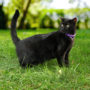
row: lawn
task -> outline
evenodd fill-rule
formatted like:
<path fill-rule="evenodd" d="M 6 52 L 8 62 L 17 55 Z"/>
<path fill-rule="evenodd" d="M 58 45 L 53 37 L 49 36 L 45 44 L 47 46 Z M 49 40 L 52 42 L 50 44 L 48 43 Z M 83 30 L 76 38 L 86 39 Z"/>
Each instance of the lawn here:
<path fill-rule="evenodd" d="M 11 39 L 10 32 L 9 30 L 0 30 L 0 90 L 90 90 L 90 30 L 78 30 L 76 36 L 74 45 L 70 53 L 70 67 L 68 68 L 65 67 L 61 68 L 58 65 L 56 59 L 46 62 L 42 65 L 34 66 L 36 67 L 28 68 L 24 69 L 19 66 L 18 58 L 17 58 L 15 50 L 15 46 L 13 44 Z M 37 34 L 46 33 L 54 31 L 55 30 L 43 30 L 44 29 L 35 31 L 29 30 L 19 30 L 18 32 L 18 36 L 22 39 L 23 39 L 30 36 Z"/>

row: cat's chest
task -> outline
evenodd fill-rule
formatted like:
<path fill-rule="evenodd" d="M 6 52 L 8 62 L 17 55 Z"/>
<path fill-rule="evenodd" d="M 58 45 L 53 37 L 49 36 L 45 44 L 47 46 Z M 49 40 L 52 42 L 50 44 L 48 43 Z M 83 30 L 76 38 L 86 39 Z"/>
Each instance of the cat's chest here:
<path fill-rule="evenodd" d="M 74 40 L 75 39 L 70 37 L 70 38 L 73 43 Z"/>

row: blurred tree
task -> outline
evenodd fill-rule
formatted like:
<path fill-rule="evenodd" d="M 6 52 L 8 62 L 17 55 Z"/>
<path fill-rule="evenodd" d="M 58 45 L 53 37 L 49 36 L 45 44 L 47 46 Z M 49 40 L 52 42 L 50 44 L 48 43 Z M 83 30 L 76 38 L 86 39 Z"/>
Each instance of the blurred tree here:
<path fill-rule="evenodd" d="M 26 6 L 23 10 L 23 15 L 21 19 L 19 27 L 20 29 L 23 28 L 24 24 L 24 23 L 28 9 L 31 2 L 31 0 L 28 0 Z"/>
<path fill-rule="evenodd" d="M 64 13 L 63 10 L 59 9 L 58 10 L 56 9 L 43 9 L 41 14 L 40 21 L 40 27 L 43 28 L 58 28 L 60 25 L 59 26 L 60 22 L 60 17 L 64 17 Z"/>
<path fill-rule="evenodd" d="M 10 0 L 9 4 L 9 3 L 7 8 L 8 9 L 8 12 L 7 13 L 9 12 L 9 13 L 11 12 L 12 13 L 15 9 L 19 9 L 19 10 L 21 14 L 20 14 L 20 18 L 19 21 L 20 21 L 19 26 L 20 29 L 25 28 L 25 24 L 24 23 L 25 23 L 26 16 L 29 10 L 30 10 L 29 7 L 32 6 L 35 3 L 47 1 L 46 2 L 49 2 L 53 0 L 44 0 L 44 1 L 43 0 L 19 0 L 17 1 L 17 0 Z M 41 5 L 40 8 L 42 5 Z M 11 11 L 9 12 L 9 11 Z M 12 9 L 11 8 L 12 8 Z M 11 15 L 10 15 L 11 16 Z"/>
<path fill-rule="evenodd" d="M 87 4 L 86 1 L 81 2 L 83 1 L 81 0 L 69 0 L 70 4 L 71 3 L 77 2 L 77 9 L 79 9 L 75 12 L 74 12 L 78 18 L 77 27 L 79 30 L 80 26 L 81 20 L 84 20 L 84 24 L 86 29 L 88 29 L 88 23 L 90 19 L 89 20 L 90 16 L 89 18 L 90 15 L 87 15 L 88 12 L 89 14 L 90 9 L 89 9 Z M 84 8 L 82 9 L 81 10 L 81 6 L 82 4 Z M 83 13 L 83 17 L 81 17 L 82 15 Z"/>
<path fill-rule="evenodd" d="M 89 22 L 88 16 L 85 20 L 85 28 L 88 29 L 88 20 Z"/>
<path fill-rule="evenodd" d="M 82 19 L 83 17 L 84 25 L 85 23 L 85 28 L 88 29 L 88 27 L 89 29 L 88 24 L 90 20 L 90 10 L 87 8 L 82 10 L 84 11 L 81 15 L 80 15 Z M 87 9 L 86 13 L 85 11 L 83 10 L 86 10 Z"/>
<path fill-rule="evenodd" d="M 4 4 L 0 5 L 0 29 L 6 29 L 6 27 L 7 19 L 5 14 L 3 10 L 3 5 Z"/>
<path fill-rule="evenodd" d="M 30 7 L 28 11 L 29 12 L 26 18 L 27 19 L 28 17 L 28 22 L 30 22 L 30 24 L 31 28 L 35 29 L 40 27 L 40 20 L 41 22 L 40 17 L 43 15 L 41 14 L 45 12 L 42 12 L 43 7 L 44 8 L 41 4 L 41 2 L 37 2 L 39 3 L 33 3 Z M 25 19 L 25 21 L 26 21 L 26 20 Z"/>
<path fill-rule="evenodd" d="M 79 29 L 80 29 L 80 25 L 81 21 L 80 18 L 77 23 L 77 24 L 76 28 Z"/>

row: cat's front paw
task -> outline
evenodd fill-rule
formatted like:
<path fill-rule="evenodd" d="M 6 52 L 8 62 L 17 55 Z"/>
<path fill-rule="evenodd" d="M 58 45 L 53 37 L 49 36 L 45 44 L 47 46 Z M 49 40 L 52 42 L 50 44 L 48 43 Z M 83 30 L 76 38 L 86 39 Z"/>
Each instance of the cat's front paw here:
<path fill-rule="evenodd" d="M 63 67 L 63 65 L 61 64 L 59 64 L 59 67 Z"/>
<path fill-rule="evenodd" d="M 68 67 L 69 67 L 69 60 L 65 60 L 65 66 Z"/>

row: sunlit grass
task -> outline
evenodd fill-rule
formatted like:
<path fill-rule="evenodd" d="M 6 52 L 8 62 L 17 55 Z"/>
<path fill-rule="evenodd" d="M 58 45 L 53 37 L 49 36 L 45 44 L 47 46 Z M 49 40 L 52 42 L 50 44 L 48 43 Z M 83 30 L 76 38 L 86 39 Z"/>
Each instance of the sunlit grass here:
<path fill-rule="evenodd" d="M 13 44 L 11 40 L 10 31 L 8 30 L 6 31 L 0 30 L 0 90 L 35 90 L 33 89 L 40 90 L 89 90 L 90 88 L 90 30 L 78 30 L 77 33 L 75 40 L 74 46 L 71 51 L 70 54 L 70 67 L 68 68 L 62 67 L 64 68 L 59 68 L 57 63 L 56 59 L 50 61 L 45 63 L 46 64 L 36 66 L 32 68 L 28 68 L 24 69 L 19 66 L 18 58 L 17 58 L 15 50 L 15 46 Z M 54 30 L 49 29 L 49 30 L 40 29 L 42 30 L 35 30 L 37 31 L 29 30 L 20 30 L 18 31 L 18 35 L 21 39 L 37 34 L 46 33 L 54 31 Z"/>

